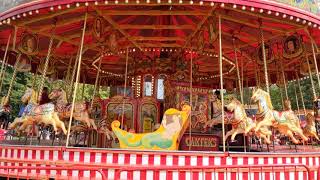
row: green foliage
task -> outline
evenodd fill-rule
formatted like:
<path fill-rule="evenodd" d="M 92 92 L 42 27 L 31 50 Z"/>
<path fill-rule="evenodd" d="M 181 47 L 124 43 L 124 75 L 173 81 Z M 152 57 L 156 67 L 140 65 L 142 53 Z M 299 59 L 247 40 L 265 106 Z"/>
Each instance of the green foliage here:
<path fill-rule="evenodd" d="M 21 98 L 27 86 L 32 87 L 38 89 L 41 82 L 41 75 L 34 75 L 30 73 L 18 73 L 14 82 L 10 98 L 10 102 L 12 107 L 12 113 L 14 117 L 18 114 L 21 103 Z M 282 99 L 285 99 L 285 94 L 284 87 L 279 87 L 275 85 L 270 85 L 270 93 L 273 105 L 276 110 L 282 110 Z M 307 109 L 312 109 L 313 105 L 313 96 L 312 87 L 310 79 L 301 80 L 301 87 L 305 105 Z M 78 87 L 76 99 L 78 102 L 83 100 L 87 101 L 91 100 L 94 90 L 94 85 L 86 84 L 79 84 Z M 297 109 L 296 97 L 295 92 L 296 87 L 297 95 L 299 100 L 298 103 L 301 110 L 302 108 L 302 103 L 298 86 L 297 82 L 292 82 L 288 84 L 288 96 L 291 102 L 293 110 Z M 8 91 L 10 82 L 13 74 L 13 68 L 8 67 L 6 71 L 5 77 L 3 81 L 3 87 L 1 93 L 0 92 L 1 97 L 6 96 Z M 63 81 L 58 81 L 54 83 L 46 81 L 44 86 L 48 87 L 49 91 L 55 88 L 62 87 L 67 88 L 71 88 L 70 85 L 66 85 Z M 110 95 L 110 87 L 100 87 L 99 94 L 96 92 L 102 99 L 107 99 Z M 250 88 L 244 88 L 244 104 L 250 104 L 250 99 L 252 91 Z M 313 77 L 316 90 L 318 97 L 320 91 L 317 82 L 316 76 Z M 240 97 L 238 96 L 238 97 L 240 101 Z"/>
<path fill-rule="evenodd" d="M 41 76 L 39 75 L 34 75 L 30 73 L 17 73 L 16 78 L 13 85 L 12 91 L 10 97 L 10 104 L 12 107 L 12 115 L 15 117 L 18 113 L 20 108 L 21 102 L 21 98 L 23 95 L 27 87 L 32 87 L 38 90 L 40 86 L 41 82 Z M 76 99 L 77 101 L 81 101 L 84 100 L 89 101 L 92 97 L 92 95 L 94 91 L 94 85 L 86 84 L 79 84 Z M 5 77 L 3 81 L 3 87 L 1 93 L 1 97 L 6 96 L 9 88 L 10 83 L 13 73 L 13 69 L 10 67 L 8 67 L 5 73 Z M 48 87 L 50 92 L 53 88 L 61 88 L 59 87 L 67 88 L 71 88 L 70 85 L 63 87 L 66 83 L 62 82 L 64 81 L 49 82 L 46 78 L 45 82 L 44 87 Z M 102 99 L 105 99 L 109 97 L 109 92 L 104 89 L 100 89 L 100 90 L 99 94 Z M 95 93 L 98 94 L 98 92 Z M 84 92 L 83 90 L 84 87 Z"/>
<path fill-rule="evenodd" d="M 17 73 L 16 78 L 13 85 L 12 91 L 10 97 L 10 103 L 12 107 L 12 113 L 14 116 L 18 114 L 19 110 L 19 107 L 21 103 L 21 98 L 24 93 L 26 85 L 27 84 L 28 84 L 30 76 L 26 73 Z M 12 79 L 13 71 L 13 69 L 9 67 L 8 67 L 6 72 L 5 77 L 3 81 L 3 85 L 1 93 L 1 97 L 5 96 L 7 95 L 11 79 Z"/>
<path fill-rule="evenodd" d="M 273 105 L 275 110 L 281 110 L 284 108 L 282 106 L 283 102 L 281 101 L 286 99 L 285 87 L 280 87 L 276 85 L 271 85 L 270 88 L 270 94 L 272 102 Z M 288 84 L 287 83 L 287 88 L 289 100 L 291 101 L 291 105 L 293 110 L 298 110 L 297 105 L 296 94 L 297 92 L 297 94 L 299 109 L 303 109 L 303 107 L 300 93 L 297 80 Z M 311 81 L 309 78 L 302 80 L 300 80 L 302 94 L 304 99 L 304 102 L 306 109 L 313 109 L 313 94 Z M 243 97 L 244 95 L 244 104 L 253 104 L 250 100 L 252 93 L 252 89 L 250 88 L 244 88 Z M 320 96 L 320 92 L 318 82 L 316 76 L 313 76 L 314 85 L 316 90 L 317 95 Z M 240 96 L 238 92 L 237 97 L 240 101 Z M 295 94 L 295 90 L 296 88 L 296 93 Z"/>
<path fill-rule="evenodd" d="M 308 79 L 300 80 L 301 90 L 304 99 L 303 99 L 306 109 L 313 109 L 313 95 L 312 86 L 310 78 L 306 78 Z M 279 87 L 273 84 L 270 88 L 270 92 L 271 98 L 273 105 L 276 110 L 282 110 L 282 100 L 286 99 L 285 88 L 283 87 Z M 297 110 L 297 104 L 296 95 L 297 95 L 299 107 L 301 109 L 303 108 L 302 104 L 301 95 L 299 89 L 297 80 L 296 82 L 292 82 L 287 85 L 288 96 L 290 101 L 291 101 L 291 105 L 293 110 Z M 313 79 L 316 92 L 319 97 L 319 87 L 318 82 L 315 75 L 314 77 L 313 75 Z M 296 92 L 295 94 L 295 90 L 296 88 Z M 282 97 L 281 95 L 282 92 Z"/>

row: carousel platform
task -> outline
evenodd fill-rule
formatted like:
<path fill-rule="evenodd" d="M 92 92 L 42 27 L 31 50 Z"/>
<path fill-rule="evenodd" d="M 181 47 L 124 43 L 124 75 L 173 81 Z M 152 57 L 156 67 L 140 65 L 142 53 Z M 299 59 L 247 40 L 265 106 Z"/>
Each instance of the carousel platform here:
<path fill-rule="evenodd" d="M 218 180 L 223 179 L 303 179 L 318 179 L 318 169 L 320 165 L 320 153 L 303 152 L 291 153 L 236 153 L 230 152 L 226 153 L 216 152 L 167 151 L 133 151 L 113 149 L 74 148 L 56 147 L 12 145 L 2 145 L 0 148 L 0 174 L 2 177 L 43 179 L 44 178 L 67 179 L 145 179 L 149 180 L 154 179 L 214 179 Z"/>

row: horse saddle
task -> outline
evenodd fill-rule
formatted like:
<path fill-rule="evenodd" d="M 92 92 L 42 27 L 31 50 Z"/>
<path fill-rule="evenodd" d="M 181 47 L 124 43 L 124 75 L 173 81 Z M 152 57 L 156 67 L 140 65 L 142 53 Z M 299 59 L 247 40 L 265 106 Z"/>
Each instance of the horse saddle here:
<path fill-rule="evenodd" d="M 23 116 L 28 115 L 32 116 L 41 115 L 48 114 L 46 113 L 53 112 L 54 110 L 54 105 L 52 103 L 48 103 L 48 104 L 39 105 L 29 104 L 26 106 L 24 111 Z"/>

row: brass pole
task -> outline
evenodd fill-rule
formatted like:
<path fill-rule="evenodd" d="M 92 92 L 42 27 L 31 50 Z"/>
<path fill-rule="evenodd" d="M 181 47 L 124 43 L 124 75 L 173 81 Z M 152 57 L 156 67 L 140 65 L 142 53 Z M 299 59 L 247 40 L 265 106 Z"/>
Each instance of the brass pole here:
<path fill-rule="evenodd" d="M 313 58 L 315 66 L 316 74 L 318 82 L 319 89 L 320 91 L 320 79 L 318 67 L 316 56 L 315 52 L 315 48 L 313 43 L 310 44 L 312 44 L 312 48 Z"/>
<path fill-rule="evenodd" d="M 308 57 L 306 54 L 306 58 L 308 67 L 309 76 L 311 81 L 312 89 L 314 99 L 314 101 L 317 97 L 316 93 L 313 79 L 310 66 Z"/>
<path fill-rule="evenodd" d="M 189 137 L 190 141 L 189 150 L 191 150 L 192 144 L 192 105 L 193 107 L 192 100 L 193 93 L 192 91 L 193 85 L 192 81 L 193 83 L 193 52 L 191 49 L 190 70 L 190 85 L 189 83 L 190 89 L 190 101 L 189 99 L 190 103 L 191 111 L 189 118 Z"/>
<path fill-rule="evenodd" d="M 72 76 L 70 78 L 70 88 L 68 88 L 68 100 L 70 101 L 71 98 L 74 85 L 74 81 L 76 72 L 76 68 L 78 64 L 78 61 L 80 53 L 80 48 L 79 48 L 75 59 L 74 66 L 72 72 Z"/>
<path fill-rule="evenodd" d="M 0 88 L 0 93 L 2 89 L 2 85 L 4 78 L 5 71 L 4 70 L 5 65 L 7 62 L 8 61 L 7 54 L 9 48 L 11 36 L 11 34 L 10 34 L 8 39 L 5 51 L 4 56 L 2 60 L 1 70 L 0 75 L 0 83 L 1 81 Z"/>
<path fill-rule="evenodd" d="M 220 89 L 221 103 L 222 107 L 221 110 L 222 116 L 221 114 L 222 120 L 222 124 L 223 142 L 223 152 L 227 151 L 226 150 L 225 143 L 225 131 L 224 114 L 224 104 L 223 81 L 222 58 L 222 40 L 221 23 L 221 17 L 219 14 L 219 60 L 220 78 Z"/>
<path fill-rule="evenodd" d="M 312 37 L 310 33 L 307 29 L 305 29 L 308 35 L 311 42 L 312 50 L 313 58 L 315 66 L 316 74 L 318 82 L 319 89 L 320 91 L 320 79 L 318 67 L 316 56 L 315 50 L 317 50 L 318 53 L 318 48 L 316 43 L 314 39 Z"/>
<path fill-rule="evenodd" d="M 261 29 L 261 24 L 260 27 L 260 31 L 261 39 L 262 49 L 263 53 L 262 51 L 264 66 L 264 72 L 265 76 L 266 88 L 268 93 L 270 92 L 269 89 L 269 82 L 268 75 L 266 55 L 265 48 L 264 35 L 262 27 Z"/>
<path fill-rule="evenodd" d="M 255 78 L 256 86 L 260 87 L 260 74 L 259 76 L 257 69 L 260 67 L 256 64 L 258 63 L 255 63 L 254 74 L 255 72 Z"/>
<path fill-rule="evenodd" d="M 92 109 L 94 101 L 92 100 L 94 100 L 97 88 L 100 74 L 101 66 L 101 64 L 103 57 L 100 56 L 98 68 L 95 82 L 94 89 L 91 101 L 90 109 Z"/>
<path fill-rule="evenodd" d="M 83 77 L 82 86 L 82 92 L 81 97 L 83 98 L 81 98 L 83 102 L 85 100 L 84 96 L 86 81 L 86 77 L 84 74 L 83 76 L 82 79 Z"/>
<path fill-rule="evenodd" d="M 284 85 L 285 92 L 286 100 L 289 100 L 288 94 L 288 90 L 287 87 L 285 74 L 283 64 L 283 60 L 281 57 L 281 63 L 280 61 L 281 65 L 282 77 Z"/>
<path fill-rule="evenodd" d="M 302 104 L 304 111 L 305 116 L 306 114 L 306 110 L 304 102 L 304 99 L 301 87 L 300 82 L 300 80 L 297 72 L 296 71 L 296 76 L 298 84 L 298 86 L 300 94 Z"/>
<path fill-rule="evenodd" d="M 243 91 L 244 87 L 244 62 L 242 59 L 241 64 L 240 68 L 241 67 L 239 70 L 241 70 L 240 81 L 241 79 L 241 92 L 242 94 L 241 95 L 243 100 L 243 96 L 244 90 Z"/>
<path fill-rule="evenodd" d="M 84 18 L 84 22 L 81 41 L 80 45 L 79 56 L 79 57 L 77 69 L 77 73 L 76 77 L 75 86 L 73 93 L 73 97 L 71 107 L 70 117 L 69 122 L 68 130 L 67 134 L 66 147 L 68 147 L 69 143 L 70 132 L 72 123 L 73 115 L 74 111 L 74 107 L 76 98 L 77 91 L 79 78 L 81 65 L 82 57 L 83 46 L 85 33 L 86 29 L 87 19 L 87 13 L 86 13 Z"/>
<path fill-rule="evenodd" d="M 71 77 L 70 76 L 70 72 L 72 63 L 73 59 L 72 61 L 73 58 L 71 57 L 69 61 L 69 62 L 66 75 L 65 78 L 65 82 L 69 84 L 70 83 L 70 79 Z"/>
<path fill-rule="evenodd" d="M 21 53 L 19 53 L 16 60 L 13 73 L 10 83 L 9 88 L 7 94 L 7 96 L 6 96 L 2 105 L 6 105 L 4 104 L 8 103 L 9 98 L 12 90 L 13 84 L 14 84 L 17 72 L 17 68 L 20 60 L 21 58 Z"/>
<path fill-rule="evenodd" d="M 5 72 L 3 72 L 6 59 L 7 59 L 7 55 L 10 43 L 11 37 L 11 33 L 8 38 L 8 39 L 5 51 L 4 56 L 2 60 L 2 62 L 0 74 L 0 78 L 2 81 L 3 73 Z"/>
<path fill-rule="evenodd" d="M 241 80 L 240 76 L 239 65 L 237 56 L 237 52 L 235 44 L 235 40 L 233 37 L 233 42 L 234 52 L 236 65 L 237 75 L 239 88 L 241 101 L 242 105 L 244 103 L 243 98 L 243 92 Z"/>
<path fill-rule="evenodd" d="M 299 101 L 298 97 L 295 83 L 291 83 L 293 84 L 295 96 L 297 108 L 298 112 L 300 112 Z"/>
<path fill-rule="evenodd" d="M 235 38 L 232 39 L 233 41 L 234 52 L 236 65 L 237 74 L 238 82 L 240 94 L 241 103 L 244 104 L 243 93 L 243 64 L 242 62 L 242 66 L 241 70 L 242 78 L 240 76 L 239 65 L 238 61 L 237 52 L 235 44 Z M 245 134 L 243 134 L 244 142 L 244 150 L 246 153 L 246 138 Z M 245 126 L 246 128 L 246 123 Z"/>
<path fill-rule="evenodd" d="M 279 88 L 280 92 L 281 101 L 282 109 L 284 109 L 284 100 L 282 90 L 282 88 Z"/>
<path fill-rule="evenodd" d="M 50 58 L 52 49 L 53 41 L 54 37 L 53 39 L 53 33 L 52 31 L 52 36 L 51 36 L 49 45 L 47 54 L 44 66 L 44 69 L 41 77 L 39 89 L 38 99 L 37 102 L 39 103 L 40 100 L 42 95 L 43 88 L 45 81 L 46 74 L 49 63 Z"/>
<path fill-rule="evenodd" d="M 127 46 L 126 53 L 126 60 L 125 75 L 125 81 L 124 88 L 123 97 L 122 112 L 121 121 L 121 125 L 124 129 L 124 115 L 125 109 L 124 111 L 125 105 L 126 90 L 127 88 L 127 79 L 128 63 L 128 56 L 129 50 Z M 134 117 L 133 119 L 133 123 L 131 128 L 134 128 Z"/>
<path fill-rule="evenodd" d="M 1 79 L 0 88 L 0 92 L 2 92 L 3 83 L 6 75 L 5 71 L 6 73 L 7 70 L 9 65 L 8 64 L 8 57 L 7 59 L 6 57 L 4 70 L 3 73 L 4 71 L 3 76 Z"/>

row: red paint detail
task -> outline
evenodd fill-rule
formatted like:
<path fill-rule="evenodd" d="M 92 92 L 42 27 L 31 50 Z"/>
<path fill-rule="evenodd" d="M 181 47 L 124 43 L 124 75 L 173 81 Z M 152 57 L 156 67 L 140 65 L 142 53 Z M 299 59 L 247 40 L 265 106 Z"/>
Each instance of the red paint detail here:
<path fill-rule="evenodd" d="M 269 172 L 266 172 L 264 177 L 265 177 L 266 180 L 270 180 L 271 179 L 270 174 Z M 264 157 L 263 159 L 264 159 L 263 163 L 264 161 L 264 164 L 269 164 L 268 161 L 268 157 Z"/>
<path fill-rule="evenodd" d="M 248 165 L 248 157 L 243 157 L 243 163 L 244 165 Z M 244 171 L 243 175 L 243 179 L 248 179 L 249 177 L 248 173 L 245 173 Z"/>
<path fill-rule="evenodd" d="M 101 164 L 107 164 L 107 153 L 101 153 Z M 107 178 L 108 176 L 108 170 L 106 169 L 107 170 L 103 170 L 103 172 L 106 176 Z"/>
<path fill-rule="evenodd" d="M 224 179 L 225 175 L 226 174 L 222 172 L 218 172 L 218 178 L 221 179 L 221 178 Z M 226 158 L 228 157 L 225 157 L 221 158 L 221 162 L 220 160 L 221 165 L 226 165 Z"/>
<path fill-rule="evenodd" d="M 237 173 L 235 172 L 231 172 L 231 179 L 237 179 Z M 238 159 L 234 157 L 232 157 L 232 164 L 238 164 Z M 237 168 L 237 170 L 238 170 L 238 169 Z"/>
<path fill-rule="evenodd" d="M 254 172 L 253 175 L 254 175 L 254 179 L 259 179 L 259 177 L 260 173 L 258 172 Z M 254 157 L 254 164 L 259 164 L 259 157 Z"/>
<path fill-rule="evenodd" d="M 40 152 L 40 160 L 43 160 L 44 158 L 44 150 L 39 150 Z M 40 170 L 37 170 L 36 173 L 40 173 Z M 40 167 L 42 165 L 37 165 L 37 167 Z M 37 160 L 39 160 L 38 158 Z"/>
<path fill-rule="evenodd" d="M 21 151 L 23 150 L 19 149 L 17 151 L 17 157 L 18 159 L 22 159 L 21 155 Z M 24 164 L 22 163 L 17 164 L 20 166 L 21 166 Z M 18 173 L 22 172 L 22 170 L 18 170 Z M 46 172 L 47 174 L 50 172 Z M 2 152 L 1 149 L 0 152 Z M 1 156 L 1 155 L 0 154 L 0 156 Z"/>
<path fill-rule="evenodd" d="M 85 152 L 80 152 L 79 155 L 79 162 L 83 163 L 84 162 L 84 158 Z M 79 172 L 79 177 L 83 177 L 84 173 L 83 169 L 82 171 L 81 169 Z"/>
<path fill-rule="evenodd" d="M 93 163 L 95 163 L 96 153 L 94 152 L 90 152 L 90 164 Z M 90 178 L 95 178 L 96 174 L 96 172 L 94 171 L 90 171 Z"/>
<path fill-rule="evenodd" d="M 33 156 L 29 157 L 29 151 L 33 151 L 31 150 L 26 150 L 25 153 L 24 157 L 25 155 L 25 159 L 28 159 L 33 158 L 31 157 Z M 27 173 L 30 173 L 31 171 L 32 170 L 27 170 Z M 8 150 L 8 149 L 7 148 L 7 150 Z M 32 155 L 32 154 L 31 153 L 31 155 Z"/>
<path fill-rule="evenodd" d="M 179 161 L 179 156 L 175 155 L 171 156 L 173 157 L 173 165 L 178 165 Z"/>
<path fill-rule="evenodd" d="M 69 161 L 73 162 L 74 160 L 74 152 L 69 152 Z M 68 173 L 68 177 L 69 175 L 71 178 L 72 174 L 72 171 L 68 171 L 67 175 Z"/>
<path fill-rule="evenodd" d="M 144 155 L 140 154 L 137 154 L 136 157 L 136 164 L 138 165 L 142 165 L 142 156 Z M 146 180 L 146 172 L 147 171 L 143 170 L 141 171 L 140 172 L 140 179 L 142 180 Z"/>

